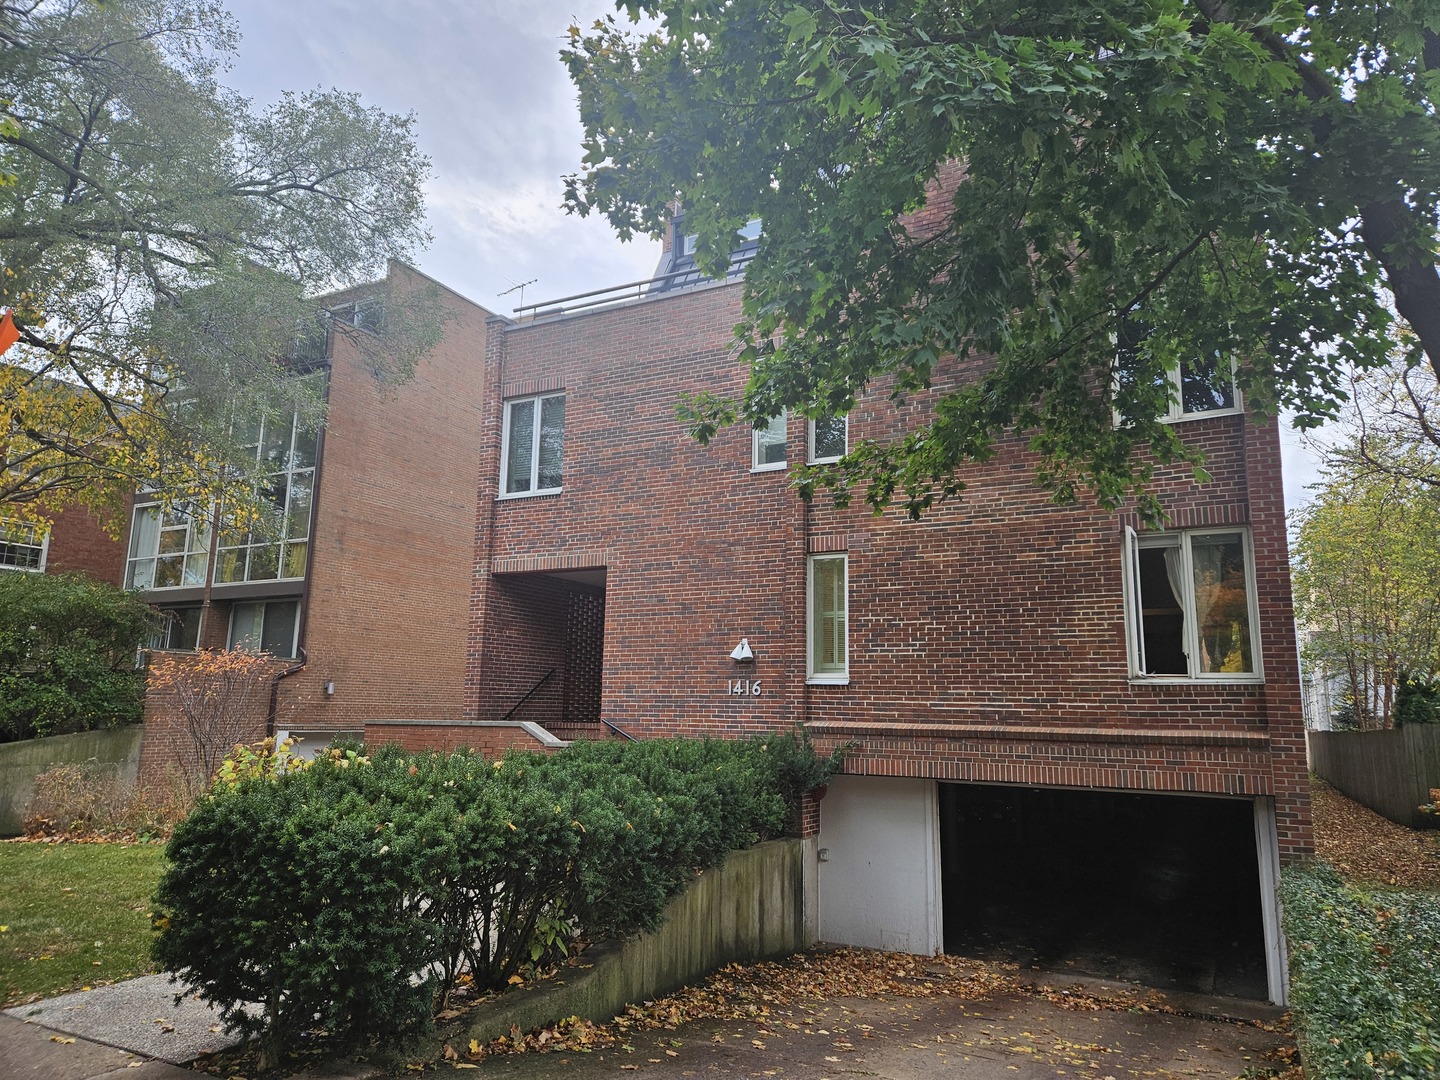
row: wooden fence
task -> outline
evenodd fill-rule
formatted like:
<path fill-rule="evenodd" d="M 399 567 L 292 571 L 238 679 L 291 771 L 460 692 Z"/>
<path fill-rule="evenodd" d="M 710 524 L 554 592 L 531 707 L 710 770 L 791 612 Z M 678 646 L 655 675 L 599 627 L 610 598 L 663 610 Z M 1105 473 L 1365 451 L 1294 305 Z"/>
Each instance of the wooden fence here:
<path fill-rule="evenodd" d="M 1308 731 L 1309 764 L 1313 772 L 1352 799 L 1397 823 L 1415 828 L 1440 828 L 1440 817 L 1422 813 L 1416 808 L 1430 801 L 1430 789 L 1440 787 L 1440 724 L 1411 725 L 1395 730 L 1360 732 Z"/>

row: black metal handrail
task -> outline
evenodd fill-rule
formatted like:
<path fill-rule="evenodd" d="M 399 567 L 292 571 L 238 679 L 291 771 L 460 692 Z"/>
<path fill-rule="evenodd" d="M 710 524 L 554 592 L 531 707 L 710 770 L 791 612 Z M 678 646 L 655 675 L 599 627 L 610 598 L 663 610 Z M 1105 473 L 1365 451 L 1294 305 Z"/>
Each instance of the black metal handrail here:
<path fill-rule="evenodd" d="M 631 735 L 626 731 L 613 723 L 602 718 L 599 722 L 629 741 L 634 742 L 638 741 L 635 737 Z"/>
<path fill-rule="evenodd" d="M 554 675 L 555 671 L 551 669 L 523 695 L 520 699 L 502 718 L 501 722 L 507 721 Z"/>

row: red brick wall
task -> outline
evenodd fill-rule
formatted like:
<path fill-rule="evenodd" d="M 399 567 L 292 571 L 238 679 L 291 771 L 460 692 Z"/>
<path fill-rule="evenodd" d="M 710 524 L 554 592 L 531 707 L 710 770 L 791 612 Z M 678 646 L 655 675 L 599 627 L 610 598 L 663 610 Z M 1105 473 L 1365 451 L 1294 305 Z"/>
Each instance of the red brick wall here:
<path fill-rule="evenodd" d="M 123 540 L 114 538 L 106 532 L 106 522 L 84 507 L 71 505 L 54 516 L 46 559 L 46 573 L 82 572 L 99 581 L 118 586 L 122 585 L 127 552 Z M 129 520 L 130 505 L 128 500 L 114 512 L 122 522 Z"/>
<path fill-rule="evenodd" d="M 443 300 L 452 317 L 439 344 L 420 363 L 413 379 L 393 387 L 381 386 L 357 360 L 347 341 L 337 339 L 329 392 L 328 416 L 319 476 L 304 641 L 309 660 L 304 671 L 282 683 L 281 700 L 293 707 L 295 726 L 320 729 L 361 728 L 366 720 L 396 717 L 455 719 L 461 717 L 470 589 L 469 553 L 473 543 L 480 429 L 486 414 L 482 404 L 487 311 L 446 290 Z M 400 288 L 422 285 L 426 279 L 397 264 Z M 326 682 L 335 683 L 332 697 L 323 693 Z"/>
<path fill-rule="evenodd" d="M 584 566 L 606 569 L 603 717 L 636 735 L 748 733 L 805 720 L 823 747 L 858 739 L 848 773 L 1275 797 L 1285 858 L 1310 850 L 1276 427 L 1228 415 L 1187 421 L 1182 436 L 1205 449 L 1212 481 L 1201 486 L 1183 466 L 1161 469 L 1156 484 L 1178 528 L 1217 524 L 1248 525 L 1254 538 L 1264 683 L 1131 683 L 1128 678 L 1122 594 L 1122 536 L 1139 518 L 1086 505 L 1057 506 L 1034 483 L 1035 459 L 1018 439 L 1004 445 L 993 461 L 967 470 L 968 491 L 912 524 L 899 514 L 801 504 L 787 484 L 805 453 L 805 423 L 791 418 L 787 472 L 751 473 L 749 429 L 726 429 L 705 449 L 690 441 L 675 418 L 675 402 L 688 391 L 740 392 L 745 372 L 731 358 L 740 287 L 717 287 L 587 315 L 497 328 L 487 359 L 496 404 L 484 424 L 467 713 L 492 716 L 506 681 L 537 666 L 536 635 L 496 599 L 515 596 L 515 577 Z M 497 500 L 503 399 L 553 389 L 566 392 L 564 491 L 551 497 Z M 849 556 L 849 686 L 805 684 L 806 553 L 844 550 Z M 914 428 L 938 394 L 968 376 L 958 367 L 938 373 L 935 390 L 896 407 L 879 384 L 851 413 L 850 439 L 888 438 Z M 727 655 L 743 636 L 757 653 L 754 665 L 737 666 Z M 727 693 L 736 678 L 762 685 L 758 696 Z"/>

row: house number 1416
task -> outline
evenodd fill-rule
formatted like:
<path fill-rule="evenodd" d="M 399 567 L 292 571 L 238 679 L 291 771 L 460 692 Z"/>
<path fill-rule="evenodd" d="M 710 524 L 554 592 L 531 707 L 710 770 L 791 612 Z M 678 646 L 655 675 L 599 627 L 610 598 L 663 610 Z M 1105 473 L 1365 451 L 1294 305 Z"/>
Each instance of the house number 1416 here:
<path fill-rule="evenodd" d="M 761 692 L 761 680 L 727 680 L 727 693 L 733 696 L 759 696 Z"/>

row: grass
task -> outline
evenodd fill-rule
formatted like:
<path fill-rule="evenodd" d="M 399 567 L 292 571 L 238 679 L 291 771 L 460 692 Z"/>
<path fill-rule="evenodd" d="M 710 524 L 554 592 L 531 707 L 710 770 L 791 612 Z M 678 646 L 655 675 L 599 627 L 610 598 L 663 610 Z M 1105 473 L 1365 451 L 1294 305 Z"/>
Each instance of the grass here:
<path fill-rule="evenodd" d="M 154 971 L 149 956 L 151 939 L 150 900 L 161 873 L 163 846 L 158 844 L 0 842 L 0 1006 L 8 1006 Z"/>

